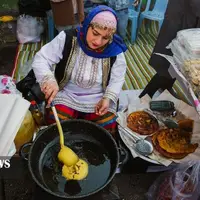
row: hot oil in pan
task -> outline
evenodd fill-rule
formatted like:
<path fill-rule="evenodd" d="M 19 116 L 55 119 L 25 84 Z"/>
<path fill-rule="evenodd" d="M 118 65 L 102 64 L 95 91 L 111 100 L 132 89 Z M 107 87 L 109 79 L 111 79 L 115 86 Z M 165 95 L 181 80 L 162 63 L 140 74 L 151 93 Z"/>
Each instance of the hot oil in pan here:
<path fill-rule="evenodd" d="M 86 195 L 98 189 L 106 183 L 109 177 L 111 169 L 111 165 L 109 157 L 105 149 L 100 144 L 89 141 L 83 140 L 77 140 L 71 141 L 67 145 L 77 153 L 79 157 L 87 161 L 89 165 L 89 171 L 88 175 L 85 180 L 77 181 L 68 181 L 63 177 L 61 173 L 62 167 L 62 163 L 58 162 L 57 155 L 60 149 L 58 141 L 55 144 L 55 141 L 51 142 L 44 150 L 39 163 L 40 167 L 40 174 L 46 187 L 53 192 L 64 195 L 69 196 L 79 196 Z"/>

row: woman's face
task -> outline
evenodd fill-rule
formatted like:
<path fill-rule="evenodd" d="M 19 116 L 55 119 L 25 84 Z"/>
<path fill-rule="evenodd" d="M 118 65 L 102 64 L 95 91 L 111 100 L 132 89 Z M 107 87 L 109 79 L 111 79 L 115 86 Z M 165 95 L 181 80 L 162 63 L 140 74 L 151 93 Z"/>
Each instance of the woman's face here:
<path fill-rule="evenodd" d="M 88 29 L 87 33 L 86 38 L 87 43 L 90 48 L 95 50 L 100 48 L 104 46 L 108 43 L 111 38 L 111 34 L 112 34 L 110 30 L 108 29 L 106 29 L 106 30 L 95 27 L 90 26 Z"/>

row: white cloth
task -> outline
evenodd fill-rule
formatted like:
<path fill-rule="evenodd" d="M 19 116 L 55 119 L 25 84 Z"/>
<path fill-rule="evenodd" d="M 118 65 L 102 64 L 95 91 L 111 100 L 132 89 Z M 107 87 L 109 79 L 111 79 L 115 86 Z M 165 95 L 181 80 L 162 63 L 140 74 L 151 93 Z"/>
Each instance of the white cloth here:
<path fill-rule="evenodd" d="M 21 97 L 20 95 L 16 94 L 0 94 L 0 145 L 0 156 L 12 156 L 15 152 L 15 150 L 13 146 L 13 142 L 16 135 L 22 123 L 28 109 L 31 103 Z"/>
<path fill-rule="evenodd" d="M 122 53 L 117 56 L 116 60 L 111 69 L 111 73 L 109 83 L 105 91 L 103 91 L 102 82 L 102 59 L 96 59 L 98 63 L 97 68 L 96 77 L 94 77 L 94 72 L 93 57 L 88 56 L 85 54 L 85 62 L 83 63 L 85 67 L 81 68 L 81 53 L 83 56 L 84 53 L 78 45 L 77 50 L 77 55 L 75 63 L 70 80 L 64 88 L 63 90 L 59 91 L 54 101 L 55 104 L 63 104 L 81 112 L 91 113 L 94 112 L 94 107 L 102 98 L 104 96 L 111 99 L 111 105 L 109 111 L 115 113 L 116 109 L 117 100 L 125 79 L 126 67 L 126 62 L 124 54 Z M 40 51 L 36 54 L 32 66 L 34 71 L 38 82 L 41 83 L 45 76 L 52 76 L 52 65 L 59 63 L 63 56 L 62 53 L 64 46 L 66 34 L 63 30 L 60 34 L 49 43 L 42 47 Z M 95 78 L 95 82 L 91 88 L 87 88 L 78 83 L 77 74 L 80 74 L 83 85 L 90 83 L 91 77 Z"/>

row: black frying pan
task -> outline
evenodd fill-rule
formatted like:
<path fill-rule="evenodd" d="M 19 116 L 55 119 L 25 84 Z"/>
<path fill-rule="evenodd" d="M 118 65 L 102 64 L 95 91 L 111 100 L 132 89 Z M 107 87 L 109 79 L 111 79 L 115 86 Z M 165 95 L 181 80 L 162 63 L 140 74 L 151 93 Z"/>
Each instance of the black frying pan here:
<path fill-rule="evenodd" d="M 68 181 L 62 177 L 61 172 L 62 164 L 58 161 L 57 156 L 60 149 L 58 129 L 56 125 L 52 125 L 45 129 L 39 132 L 36 138 L 32 144 L 28 156 L 28 166 L 33 179 L 41 188 L 52 195 L 66 199 L 81 198 L 87 197 L 98 192 L 108 185 L 114 176 L 119 163 L 119 154 L 117 145 L 110 133 L 103 128 L 92 122 L 79 119 L 77 120 L 69 120 L 61 123 L 63 129 L 65 140 L 65 144 L 78 154 L 79 157 L 87 161 L 89 165 L 89 173 L 85 180 L 77 181 Z"/>

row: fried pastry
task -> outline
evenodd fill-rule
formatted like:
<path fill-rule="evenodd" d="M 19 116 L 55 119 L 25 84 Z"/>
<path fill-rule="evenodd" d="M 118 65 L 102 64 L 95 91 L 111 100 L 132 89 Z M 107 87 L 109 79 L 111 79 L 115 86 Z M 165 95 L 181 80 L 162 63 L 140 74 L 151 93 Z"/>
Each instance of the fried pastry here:
<path fill-rule="evenodd" d="M 156 132 L 152 137 L 152 141 L 155 149 L 162 155 L 168 158 L 179 159 L 183 158 L 189 154 L 194 152 L 198 146 L 198 144 L 197 143 L 193 144 L 192 145 L 190 141 L 192 132 L 187 132 L 179 128 L 175 128 L 173 129 L 165 128 L 167 129 L 162 129 Z"/>
<path fill-rule="evenodd" d="M 159 129 L 159 125 L 157 119 L 155 117 L 144 111 L 138 111 L 130 113 L 127 119 L 127 126 L 133 131 L 138 133 L 142 135 L 150 135 L 155 132 Z"/>

